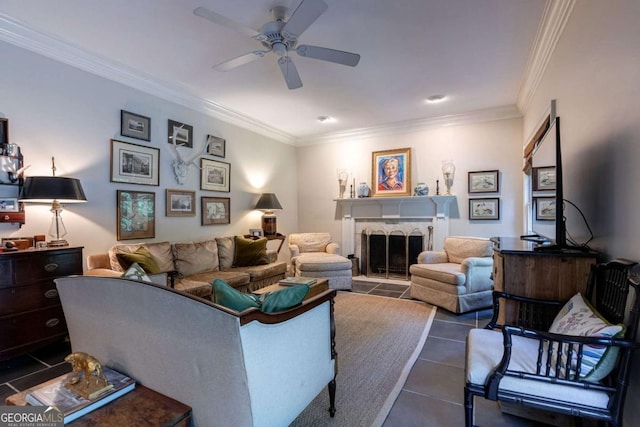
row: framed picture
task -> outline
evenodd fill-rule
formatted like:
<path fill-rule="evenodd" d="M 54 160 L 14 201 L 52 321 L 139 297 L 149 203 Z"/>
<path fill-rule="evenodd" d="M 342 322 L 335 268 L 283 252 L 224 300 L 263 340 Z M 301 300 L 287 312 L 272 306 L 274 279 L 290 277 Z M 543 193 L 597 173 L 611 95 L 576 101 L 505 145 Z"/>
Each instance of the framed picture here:
<path fill-rule="evenodd" d="M 555 166 L 550 166 L 548 167 L 534 167 L 532 170 L 533 187 L 533 191 L 537 191 L 556 190 L 556 170 Z"/>
<path fill-rule="evenodd" d="M 174 143 L 173 139 L 175 135 L 175 146 L 183 146 L 193 148 L 193 126 L 175 121 L 171 120 L 168 120 L 168 140 L 169 144 Z"/>
<path fill-rule="evenodd" d="M 117 190 L 117 240 L 142 239 L 155 238 L 155 193 L 123 190 Z"/>
<path fill-rule="evenodd" d="M 252 237 L 263 237 L 263 230 L 261 229 L 250 229 L 249 231 L 249 235 Z"/>
<path fill-rule="evenodd" d="M 231 165 L 228 163 L 202 158 L 201 159 L 201 182 L 200 189 L 203 190 L 223 192 L 230 192 L 230 169 Z"/>
<path fill-rule="evenodd" d="M 150 126 L 151 118 L 123 110 L 121 110 L 121 135 L 146 141 L 150 141 Z"/>
<path fill-rule="evenodd" d="M 392 150 L 378 151 L 372 153 L 372 196 L 407 196 L 411 194 L 411 148 L 393 149 Z"/>
<path fill-rule="evenodd" d="M 201 223 L 203 225 L 230 224 L 230 198 L 208 197 L 203 196 L 201 199 L 202 216 Z"/>
<path fill-rule="evenodd" d="M 490 193 L 499 192 L 499 170 L 493 170 L 489 171 L 476 171 L 468 172 L 468 193 Z"/>
<path fill-rule="evenodd" d="M 115 182 L 146 185 L 159 185 L 159 161 L 160 149 L 125 142 L 111 139 L 111 182 Z"/>
<path fill-rule="evenodd" d="M 225 157 L 226 143 L 225 139 L 210 135 L 207 135 L 207 154 L 208 154 L 223 158 Z"/>
<path fill-rule="evenodd" d="M 471 198 L 469 201 L 469 220 L 498 220 L 500 216 L 500 198 Z"/>
<path fill-rule="evenodd" d="M 538 221 L 554 221 L 556 218 L 556 197 L 534 197 L 535 207 L 535 219 Z"/>
<path fill-rule="evenodd" d="M 9 140 L 8 133 L 8 119 L 4 118 L 0 118 L 0 144 L 8 144 Z"/>
<path fill-rule="evenodd" d="M 184 191 L 180 190 L 166 189 L 166 216 L 171 217 L 175 217 L 196 216 L 196 198 L 195 191 Z"/>
<path fill-rule="evenodd" d="M 0 212 L 19 212 L 19 203 L 17 198 L 0 198 Z"/>

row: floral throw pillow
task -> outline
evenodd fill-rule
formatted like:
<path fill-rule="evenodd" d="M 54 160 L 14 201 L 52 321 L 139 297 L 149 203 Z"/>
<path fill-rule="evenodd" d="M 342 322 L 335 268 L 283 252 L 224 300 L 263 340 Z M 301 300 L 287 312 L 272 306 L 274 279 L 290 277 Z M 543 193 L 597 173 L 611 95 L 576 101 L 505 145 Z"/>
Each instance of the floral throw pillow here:
<path fill-rule="evenodd" d="M 594 309 L 588 303 L 579 292 L 568 301 L 555 318 L 549 330 L 550 333 L 577 336 L 585 336 L 609 338 L 614 337 L 624 336 L 625 328 L 622 324 L 614 325 L 608 322 Z M 610 373 L 616 361 L 618 353 L 618 347 L 588 346 L 583 347 L 583 356 L 580 368 L 580 377 L 585 380 L 596 382 L 600 380 Z M 575 369 L 577 362 L 577 357 L 574 352 L 570 365 Z M 562 366 L 566 366 L 567 356 L 565 351 L 562 355 Z"/>
<path fill-rule="evenodd" d="M 149 282 L 151 282 L 151 280 L 148 276 L 143 268 L 138 264 L 134 262 L 122 275 L 121 277 L 134 280 Z"/>

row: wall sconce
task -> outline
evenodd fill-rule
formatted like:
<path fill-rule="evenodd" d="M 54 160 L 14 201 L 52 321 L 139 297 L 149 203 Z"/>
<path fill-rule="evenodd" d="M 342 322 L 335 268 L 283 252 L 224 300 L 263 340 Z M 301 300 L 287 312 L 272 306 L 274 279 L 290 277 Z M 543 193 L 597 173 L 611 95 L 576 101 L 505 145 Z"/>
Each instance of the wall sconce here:
<path fill-rule="evenodd" d="M 451 189 L 453 182 L 455 171 L 455 166 L 452 160 L 446 160 L 442 162 L 442 171 L 444 178 L 446 189 L 446 195 L 451 195 Z"/>
<path fill-rule="evenodd" d="M 39 176 L 26 178 L 22 189 L 19 198 L 21 202 L 38 203 L 52 203 L 51 212 L 54 214 L 49 231 L 49 235 L 53 238 L 48 244 L 48 246 L 56 247 L 69 245 L 67 241 L 63 239 L 67 232 L 61 217 L 62 203 L 79 203 L 86 202 L 86 197 L 79 180 L 74 178 L 60 177 L 55 177 L 55 165 L 54 158 L 52 158 L 52 166 L 53 176 L 49 177 L 43 177 Z"/>
<path fill-rule="evenodd" d="M 263 210 L 264 212 L 262 219 L 262 228 L 265 236 L 272 236 L 277 234 L 277 225 L 275 213 L 273 211 L 276 209 L 283 209 L 275 194 L 273 193 L 263 193 L 260 197 L 254 209 Z"/>

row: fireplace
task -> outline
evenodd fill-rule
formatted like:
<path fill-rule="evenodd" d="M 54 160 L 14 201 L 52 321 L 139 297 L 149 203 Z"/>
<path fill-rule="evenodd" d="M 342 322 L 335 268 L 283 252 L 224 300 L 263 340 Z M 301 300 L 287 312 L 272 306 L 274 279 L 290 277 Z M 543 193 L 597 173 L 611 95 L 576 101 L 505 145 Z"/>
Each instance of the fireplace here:
<path fill-rule="evenodd" d="M 409 234 L 396 230 L 386 233 L 379 231 L 366 232 L 366 230 L 361 233 L 361 255 L 362 273 L 368 277 L 396 278 L 409 280 L 409 269 L 410 265 L 417 263 L 417 255 L 425 249 L 425 236 L 418 230 L 413 229 Z"/>

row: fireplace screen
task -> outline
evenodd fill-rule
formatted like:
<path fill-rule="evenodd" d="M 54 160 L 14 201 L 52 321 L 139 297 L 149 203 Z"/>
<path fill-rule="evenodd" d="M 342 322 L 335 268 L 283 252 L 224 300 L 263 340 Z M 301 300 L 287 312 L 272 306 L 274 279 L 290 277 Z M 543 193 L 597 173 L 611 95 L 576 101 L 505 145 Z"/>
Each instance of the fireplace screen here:
<path fill-rule="evenodd" d="M 361 243 L 362 252 L 361 256 L 362 262 L 362 270 L 367 277 L 401 278 L 407 280 L 409 277 L 409 266 L 416 263 L 418 254 L 423 250 L 424 236 L 423 234 L 412 233 L 408 235 L 400 232 L 393 232 L 386 234 L 373 232 L 369 234 L 363 231 Z"/>

